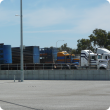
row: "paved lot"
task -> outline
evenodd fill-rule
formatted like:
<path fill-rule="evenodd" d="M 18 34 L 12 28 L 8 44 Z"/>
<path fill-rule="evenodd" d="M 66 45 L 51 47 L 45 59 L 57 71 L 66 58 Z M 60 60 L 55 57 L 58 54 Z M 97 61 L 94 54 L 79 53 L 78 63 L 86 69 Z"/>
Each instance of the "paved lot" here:
<path fill-rule="evenodd" d="M 1 106 L 3 110 L 106 110 L 109 108 L 110 104 L 110 81 L 82 81 L 64 80 L 26 80 L 23 82 L 17 82 L 19 81 L 14 82 L 13 80 L 0 80 L 0 106 Z"/>

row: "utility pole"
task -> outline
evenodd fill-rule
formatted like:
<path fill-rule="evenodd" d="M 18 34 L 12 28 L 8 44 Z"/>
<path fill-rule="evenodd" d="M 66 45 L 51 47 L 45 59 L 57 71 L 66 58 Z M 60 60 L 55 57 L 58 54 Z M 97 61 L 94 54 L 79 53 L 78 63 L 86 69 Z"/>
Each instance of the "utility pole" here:
<path fill-rule="evenodd" d="M 21 43 L 20 47 L 21 59 L 21 63 L 20 61 L 21 65 L 21 82 L 23 82 L 24 78 L 24 73 L 23 60 L 23 28 L 22 23 L 23 25 L 22 20 L 22 16 L 23 18 L 22 13 L 22 0 L 20 0 L 20 22 L 21 26 L 20 24 L 21 37 Z"/>

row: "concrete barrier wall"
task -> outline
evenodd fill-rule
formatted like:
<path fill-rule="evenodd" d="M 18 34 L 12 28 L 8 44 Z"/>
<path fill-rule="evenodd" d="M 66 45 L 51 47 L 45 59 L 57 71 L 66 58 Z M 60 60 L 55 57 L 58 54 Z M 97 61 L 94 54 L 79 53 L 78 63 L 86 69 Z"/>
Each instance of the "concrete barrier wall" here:
<path fill-rule="evenodd" d="M 110 70 L 24 70 L 24 80 L 110 80 Z M 16 80 L 20 80 L 20 70 L 0 70 L 0 80 L 14 80 L 14 74 L 16 79 Z"/>

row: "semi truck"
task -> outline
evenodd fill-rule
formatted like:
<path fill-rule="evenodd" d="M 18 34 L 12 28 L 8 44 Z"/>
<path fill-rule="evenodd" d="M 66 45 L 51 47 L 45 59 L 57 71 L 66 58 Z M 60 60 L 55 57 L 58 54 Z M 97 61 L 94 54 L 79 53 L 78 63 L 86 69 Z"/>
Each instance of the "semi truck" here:
<path fill-rule="evenodd" d="M 81 53 L 80 62 L 81 60 L 81 67 L 87 67 L 85 68 L 89 67 L 93 67 L 99 69 L 107 69 L 108 67 L 108 60 L 102 58 L 104 57 L 100 54 L 93 53 L 91 50 L 82 50 Z"/>
<path fill-rule="evenodd" d="M 101 54 L 103 59 L 105 59 L 110 60 L 110 51 L 108 49 L 104 48 L 96 48 L 96 52 L 97 54 Z"/>
<path fill-rule="evenodd" d="M 58 52 L 57 55 L 57 61 L 56 61 L 54 66 L 57 70 L 59 68 L 66 69 L 77 69 L 79 64 L 80 59 L 75 56 L 74 54 L 70 54 L 66 51 L 61 51 L 63 52 Z"/>
<path fill-rule="evenodd" d="M 70 54 L 66 52 L 68 51 L 61 51 L 63 52 L 58 52 L 57 55 L 57 61 L 55 62 L 60 63 L 70 63 L 74 64 L 79 65 L 79 58 L 77 58 L 74 54 Z"/>

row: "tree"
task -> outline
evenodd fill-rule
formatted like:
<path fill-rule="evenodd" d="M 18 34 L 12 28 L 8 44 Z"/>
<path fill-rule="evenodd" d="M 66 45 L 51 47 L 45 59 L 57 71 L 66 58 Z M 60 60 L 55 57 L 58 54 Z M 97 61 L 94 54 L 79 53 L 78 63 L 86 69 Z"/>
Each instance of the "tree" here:
<path fill-rule="evenodd" d="M 66 43 L 62 45 L 61 46 L 59 49 L 59 51 L 68 51 L 66 52 L 71 53 L 72 49 L 73 48 L 67 47 L 67 43 Z"/>
<path fill-rule="evenodd" d="M 72 49 L 71 54 L 77 54 L 77 50 L 76 49 Z"/>
<path fill-rule="evenodd" d="M 80 40 L 81 39 L 77 40 L 78 44 L 77 45 L 77 53 L 79 53 L 80 55 L 82 49 L 83 50 L 88 49 L 89 51 L 89 49 L 92 50 L 93 50 L 93 47 L 91 45 L 91 41 L 88 39 L 82 39 Z"/>
<path fill-rule="evenodd" d="M 96 29 L 92 32 L 94 33 L 89 36 L 91 43 L 93 43 L 94 46 L 97 47 L 95 46 L 102 47 L 107 47 L 108 42 L 107 44 L 108 40 L 107 42 L 108 36 L 108 35 L 106 31 L 101 29 Z"/>
<path fill-rule="evenodd" d="M 77 53 L 78 53 L 82 52 L 80 51 L 84 49 L 89 49 L 93 51 L 98 47 L 102 47 L 106 48 L 110 50 L 110 32 L 107 33 L 105 30 L 100 29 L 96 29 L 92 31 L 94 32 L 89 36 L 88 35 L 89 39 L 81 39 L 77 40 L 78 44 L 77 42 L 77 51 L 76 49 Z"/>

